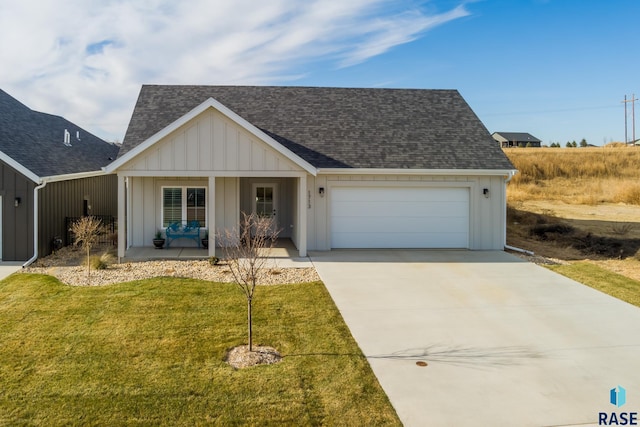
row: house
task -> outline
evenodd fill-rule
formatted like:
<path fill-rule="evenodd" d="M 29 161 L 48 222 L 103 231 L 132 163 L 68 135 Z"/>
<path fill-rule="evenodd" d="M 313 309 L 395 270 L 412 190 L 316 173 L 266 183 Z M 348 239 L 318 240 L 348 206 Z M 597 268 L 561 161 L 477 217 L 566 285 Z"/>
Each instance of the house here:
<path fill-rule="evenodd" d="M 32 110 L 0 89 L 0 260 L 33 262 L 38 256 L 48 255 L 56 244 L 68 244 L 66 218 L 90 214 L 115 216 L 117 212 L 117 180 L 115 176 L 105 176 L 101 169 L 116 158 L 119 148 L 98 138 L 64 118 Z"/>
<path fill-rule="evenodd" d="M 541 147 L 541 140 L 540 140 L 528 133 L 518 132 L 495 132 L 491 135 L 496 142 L 499 142 L 501 147 Z"/>
<path fill-rule="evenodd" d="M 118 159 L 104 170 L 118 175 L 119 231 L 119 257 L 130 247 L 150 246 L 154 233 L 174 221 L 198 220 L 211 231 L 237 226 L 241 211 L 275 216 L 282 236 L 292 239 L 302 257 L 310 250 L 328 250 L 336 248 L 442 248 L 503 249 L 505 242 L 506 183 L 516 170 L 459 93 L 454 90 L 357 89 L 343 88 L 291 87 L 167 86 L 145 85 L 141 89 Z M 209 233 L 209 255 L 216 250 Z"/>

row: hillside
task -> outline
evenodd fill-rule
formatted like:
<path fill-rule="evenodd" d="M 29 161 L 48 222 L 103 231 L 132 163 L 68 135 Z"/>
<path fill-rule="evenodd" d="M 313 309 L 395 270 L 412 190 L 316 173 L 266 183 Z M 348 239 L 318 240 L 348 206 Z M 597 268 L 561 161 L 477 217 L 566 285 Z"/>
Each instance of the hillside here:
<path fill-rule="evenodd" d="M 589 260 L 633 278 L 640 279 L 640 179 L 640 147 L 600 148 L 552 148 L 508 149 L 504 150 L 519 172 L 508 185 L 507 244 L 532 251 L 539 255 L 565 261 Z"/>

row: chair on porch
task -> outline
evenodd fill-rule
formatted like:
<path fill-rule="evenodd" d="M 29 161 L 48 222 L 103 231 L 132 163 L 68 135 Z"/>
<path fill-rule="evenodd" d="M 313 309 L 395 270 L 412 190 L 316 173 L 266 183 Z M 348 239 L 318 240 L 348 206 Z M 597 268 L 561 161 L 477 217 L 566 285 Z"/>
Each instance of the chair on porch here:
<path fill-rule="evenodd" d="M 194 240 L 197 242 L 199 249 L 201 247 L 200 230 L 200 225 L 199 221 L 195 220 L 191 221 L 184 225 L 180 222 L 174 222 L 170 224 L 166 227 L 167 248 L 169 248 L 171 241 L 180 238 L 186 238 Z"/>

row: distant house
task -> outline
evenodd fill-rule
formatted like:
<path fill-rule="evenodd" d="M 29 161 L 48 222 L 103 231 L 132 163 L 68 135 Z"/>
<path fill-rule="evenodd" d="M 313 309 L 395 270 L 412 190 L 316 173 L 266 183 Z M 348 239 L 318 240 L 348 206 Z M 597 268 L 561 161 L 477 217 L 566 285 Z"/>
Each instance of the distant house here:
<path fill-rule="evenodd" d="M 494 132 L 492 136 L 494 140 L 500 143 L 501 147 L 541 147 L 541 140 L 535 137 L 528 133 L 518 132 Z"/>
<path fill-rule="evenodd" d="M 330 250 L 336 248 L 463 248 L 479 250 L 502 250 L 505 243 L 506 209 L 506 182 L 517 172 L 457 90 L 363 89 L 303 87 L 166 86 L 144 85 L 140 93 L 118 159 L 105 169 L 118 175 L 119 231 L 119 256 L 125 256 L 128 248 L 150 246 L 157 230 L 163 231 L 172 223 L 198 221 L 209 233 L 208 255 L 215 255 L 215 246 L 211 241 L 216 231 L 237 226 L 242 211 L 275 218 L 282 238 L 290 238 L 302 257 L 310 250 Z"/>
<path fill-rule="evenodd" d="M 64 118 L 32 110 L 0 89 L 0 260 L 33 262 L 38 256 L 48 255 L 52 250 L 55 238 L 57 244 L 68 244 L 66 218 L 91 214 L 96 215 L 115 216 L 117 212 L 117 180 L 115 176 L 107 176 L 101 169 L 117 157 L 118 147 L 93 135 Z"/>

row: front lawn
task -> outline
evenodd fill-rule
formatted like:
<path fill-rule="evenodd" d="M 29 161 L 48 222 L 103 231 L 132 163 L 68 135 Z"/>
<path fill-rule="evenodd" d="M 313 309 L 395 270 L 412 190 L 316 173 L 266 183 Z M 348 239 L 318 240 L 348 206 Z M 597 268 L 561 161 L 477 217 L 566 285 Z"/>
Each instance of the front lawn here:
<path fill-rule="evenodd" d="M 596 265 L 586 262 L 577 262 L 572 264 L 547 266 L 551 270 L 605 293 L 634 305 L 640 307 L 640 282 L 602 268 Z"/>
<path fill-rule="evenodd" d="M 254 344 L 274 346 L 284 357 L 280 363 L 236 370 L 223 361 L 227 349 L 246 342 L 246 299 L 234 285 L 188 279 L 160 278 L 100 287 L 69 287 L 49 276 L 17 273 L 0 283 L 0 425 L 239 425 L 400 425 L 398 418 L 322 283 L 259 287 L 254 304 Z"/>

